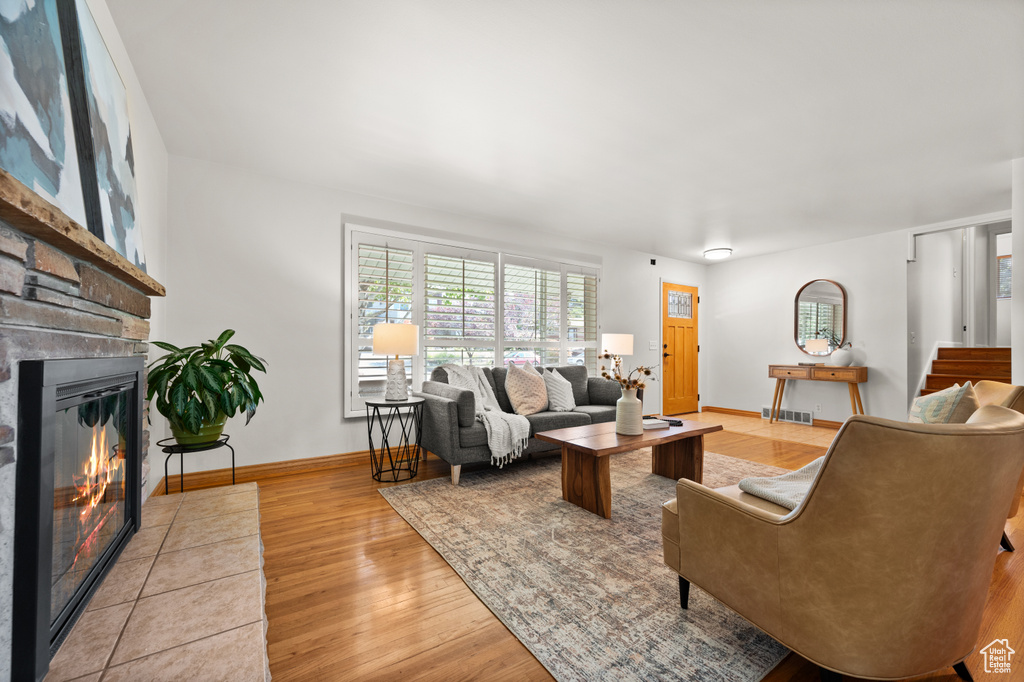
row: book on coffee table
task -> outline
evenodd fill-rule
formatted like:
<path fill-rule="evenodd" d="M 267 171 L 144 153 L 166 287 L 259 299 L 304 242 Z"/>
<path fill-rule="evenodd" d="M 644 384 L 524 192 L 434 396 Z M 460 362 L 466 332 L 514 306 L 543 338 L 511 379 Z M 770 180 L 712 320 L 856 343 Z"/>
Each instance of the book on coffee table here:
<path fill-rule="evenodd" d="M 644 430 L 667 428 L 670 426 L 669 422 L 655 418 L 646 418 L 642 420 Z"/>

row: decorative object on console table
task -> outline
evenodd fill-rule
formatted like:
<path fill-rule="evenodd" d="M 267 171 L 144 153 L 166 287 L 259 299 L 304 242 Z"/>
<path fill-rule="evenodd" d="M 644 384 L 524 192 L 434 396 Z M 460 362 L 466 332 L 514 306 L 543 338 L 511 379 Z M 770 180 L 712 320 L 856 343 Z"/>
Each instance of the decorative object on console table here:
<path fill-rule="evenodd" d="M 424 397 L 411 397 L 404 401 L 388 400 L 366 400 L 368 439 L 371 458 L 371 473 L 374 480 L 385 482 L 396 482 L 413 478 L 418 474 L 418 465 L 422 450 L 420 443 L 420 436 L 422 429 Z M 400 429 L 397 445 L 391 446 L 391 430 L 397 422 Z M 380 434 L 380 447 L 376 446 L 374 439 L 375 425 Z M 387 413 L 386 418 L 382 413 L 382 409 Z"/>
<path fill-rule="evenodd" d="M 418 325 L 397 323 L 381 323 L 373 326 L 373 339 L 372 346 L 374 355 L 395 356 L 388 361 L 386 389 L 384 399 L 390 401 L 406 401 L 409 397 L 405 365 L 405 361 L 400 359 L 400 356 L 411 356 L 418 353 Z"/>
<path fill-rule="evenodd" d="M 830 359 L 832 365 L 844 367 L 851 365 L 853 360 L 852 344 L 848 342 L 842 345 L 832 352 Z"/>
<path fill-rule="evenodd" d="M 868 368 L 864 366 L 838 367 L 821 366 L 787 365 L 769 365 L 769 377 L 777 379 L 770 417 L 770 423 L 777 420 L 781 408 L 786 379 L 834 382 L 846 382 L 848 386 L 853 414 L 865 414 L 859 391 L 858 385 L 867 381 Z"/>
<path fill-rule="evenodd" d="M 266 372 L 265 361 L 239 345 L 226 343 L 236 333 L 228 328 L 218 338 L 195 346 L 180 348 L 168 343 L 156 341 L 152 344 L 168 352 L 150 364 L 146 398 L 152 401 L 154 397 L 157 410 L 168 420 L 173 434 L 179 444 L 193 446 L 216 442 L 220 438 L 227 419 L 242 411 L 246 412 L 246 425 L 250 421 L 263 397 L 251 370 Z"/>

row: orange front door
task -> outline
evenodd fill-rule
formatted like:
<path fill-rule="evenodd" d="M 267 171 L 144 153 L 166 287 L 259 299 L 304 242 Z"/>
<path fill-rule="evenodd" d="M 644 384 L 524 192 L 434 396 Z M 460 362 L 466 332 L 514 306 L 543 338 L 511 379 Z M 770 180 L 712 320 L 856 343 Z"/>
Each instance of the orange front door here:
<path fill-rule="evenodd" d="M 698 290 L 694 287 L 663 283 L 662 287 L 663 353 L 662 361 L 663 395 L 663 413 L 669 415 L 697 411 L 698 405 Z"/>

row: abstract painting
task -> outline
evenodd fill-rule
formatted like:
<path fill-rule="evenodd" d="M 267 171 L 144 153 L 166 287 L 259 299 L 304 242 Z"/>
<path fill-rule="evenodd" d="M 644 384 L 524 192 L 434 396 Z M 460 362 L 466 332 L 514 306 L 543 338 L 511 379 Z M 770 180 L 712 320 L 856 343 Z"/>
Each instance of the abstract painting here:
<path fill-rule="evenodd" d="M 98 216 L 93 215 L 93 222 L 100 221 L 104 241 L 139 268 L 146 270 L 141 233 L 136 221 L 136 188 L 134 172 L 134 155 L 129 120 L 126 90 L 85 0 L 75 0 L 75 7 L 78 21 L 82 69 L 84 73 L 84 93 L 92 147 L 80 158 L 84 167 L 87 158 L 91 157 L 99 192 Z M 89 142 L 79 139 L 80 146 L 86 146 Z"/>
<path fill-rule="evenodd" d="M 67 71 L 62 47 L 56 0 L 0 0 L 0 167 L 65 213 L 69 217 L 85 227 L 87 221 L 69 95 Z"/>

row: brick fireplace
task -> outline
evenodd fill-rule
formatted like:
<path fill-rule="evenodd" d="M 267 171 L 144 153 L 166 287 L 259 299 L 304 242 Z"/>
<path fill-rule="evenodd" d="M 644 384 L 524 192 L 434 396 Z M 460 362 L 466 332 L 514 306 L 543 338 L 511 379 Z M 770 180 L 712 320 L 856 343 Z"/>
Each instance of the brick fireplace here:
<path fill-rule="evenodd" d="M 39 497 L 40 493 L 18 484 L 24 458 L 39 456 L 23 446 L 24 407 L 19 402 L 21 370 L 39 361 L 88 359 L 93 362 L 142 367 L 148 349 L 150 296 L 164 296 L 164 288 L 82 227 L 76 224 L 0 169 L 0 651 L 0 679 L 10 678 L 13 615 L 15 508 L 26 496 Z M 76 462 L 79 471 L 63 484 L 57 482 L 50 485 L 67 488 L 68 495 L 100 495 L 105 501 L 104 514 L 137 518 L 139 494 L 147 480 L 149 435 L 139 392 L 133 418 L 140 417 L 137 438 L 140 461 L 131 467 L 135 473 L 103 474 L 102 479 L 121 487 L 125 498 L 137 500 L 119 506 L 115 489 L 77 493 L 73 488 L 91 464 Z M 83 389 L 68 419 L 77 426 L 95 420 L 79 411 L 97 409 L 97 420 L 109 426 L 95 431 L 91 424 L 85 437 L 69 427 L 63 439 L 101 437 L 111 465 L 116 468 L 125 430 L 118 426 L 120 403 L 109 400 L 90 400 Z M 140 370 L 136 388 L 141 390 L 143 379 Z"/>

